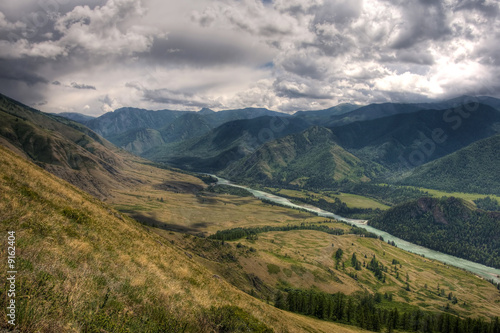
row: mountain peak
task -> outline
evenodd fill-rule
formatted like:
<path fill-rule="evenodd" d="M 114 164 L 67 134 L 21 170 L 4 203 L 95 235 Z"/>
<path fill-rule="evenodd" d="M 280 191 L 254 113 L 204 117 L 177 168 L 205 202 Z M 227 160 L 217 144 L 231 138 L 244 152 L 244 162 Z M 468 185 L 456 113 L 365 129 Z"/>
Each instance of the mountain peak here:
<path fill-rule="evenodd" d="M 203 108 L 197 113 L 205 115 L 206 114 L 211 114 L 216 112 L 214 111 L 209 108 Z"/>

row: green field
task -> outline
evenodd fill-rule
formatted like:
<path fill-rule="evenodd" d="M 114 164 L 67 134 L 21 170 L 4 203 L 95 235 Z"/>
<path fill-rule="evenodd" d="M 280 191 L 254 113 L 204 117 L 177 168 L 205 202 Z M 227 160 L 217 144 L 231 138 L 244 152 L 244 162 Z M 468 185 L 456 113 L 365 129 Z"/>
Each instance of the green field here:
<path fill-rule="evenodd" d="M 300 198 L 305 198 L 313 196 L 318 199 L 321 198 L 327 201 L 331 202 L 335 201 L 331 198 L 337 198 L 344 202 L 350 208 L 364 208 L 379 209 L 384 210 L 389 208 L 389 206 L 380 203 L 370 198 L 358 195 L 346 193 L 325 191 L 320 193 L 304 190 L 299 191 L 295 190 L 282 189 L 268 188 L 278 195 L 281 194 L 288 196 Z"/>
<path fill-rule="evenodd" d="M 454 192 L 448 192 L 426 188 L 416 187 L 406 186 L 409 188 L 414 188 L 419 190 L 428 192 L 431 196 L 436 197 L 454 197 L 463 199 L 473 203 L 473 200 L 488 197 L 488 196 L 495 199 L 500 202 L 500 196 L 494 195 L 476 194 L 472 193 Z"/>

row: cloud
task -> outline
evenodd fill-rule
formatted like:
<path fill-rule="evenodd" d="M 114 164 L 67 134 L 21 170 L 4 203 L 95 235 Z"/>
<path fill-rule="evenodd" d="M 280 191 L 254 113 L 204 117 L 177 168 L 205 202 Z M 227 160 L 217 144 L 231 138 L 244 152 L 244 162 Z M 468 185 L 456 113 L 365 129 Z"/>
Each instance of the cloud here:
<path fill-rule="evenodd" d="M 207 107 L 218 109 L 253 106 L 288 111 L 324 108 L 343 102 L 362 103 L 396 101 L 424 101 L 475 92 L 500 97 L 499 90 L 484 87 L 500 87 L 500 26 L 498 2 L 487 0 L 272 0 L 195 0 L 173 1 L 151 0 L 101 0 L 49 1 L 27 0 L 10 4 L 0 3 L 0 91 L 32 104 L 45 102 L 44 110 L 56 112 L 86 110 L 94 115 L 124 106 L 132 106 L 153 109 L 165 108 L 191 110 Z"/>
<path fill-rule="evenodd" d="M 471 11 L 469 10 L 477 11 L 486 16 L 491 17 L 496 17 L 499 12 L 499 5 L 497 2 L 484 0 L 460 0 L 454 10 L 457 11 Z"/>
<path fill-rule="evenodd" d="M 26 24 L 22 22 L 18 21 L 14 22 L 11 22 L 7 20 L 4 13 L 0 11 L 0 31 L 14 31 L 25 28 Z"/>
<path fill-rule="evenodd" d="M 17 81 L 27 85 L 32 86 L 38 84 L 46 84 L 50 81 L 45 77 L 37 73 L 36 69 L 36 65 L 32 63 L 20 63 L 7 59 L 0 61 L 0 80 Z M 4 85 L 1 85 L 1 87 L 9 86 L 9 82 Z"/>
<path fill-rule="evenodd" d="M 397 49 L 405 49 L 423 41 L 434 40 L 439 40 L 452 33 L 449 24 L 448 14 L 441 1 L 433 1 L 421 0 L 417 1 L 407 0 L 400 8 L 402 15 L 402 20 L 395 25 L 395 32 L 393 38 L 390 43 L 391 47 Z"/>
<path fill-rule="evenodd" d="M 152 90 L 143 87 L 139 84 L 135 83 L 127 83 L 127 87 L 133 88 L 139 91 L 142 95 L 143 100 L 159 104 L 165 104 L 177 106 L 201 108 L 206 107 L 213 108 L 217 108 L 221 106 L 221 103 L 200 94 L 196 94 L 188 92 L 176 91 L 168 89 L 156 89 Z"/>
<path fill-rule="evenodd" d="M 96 87 L 90 85 L 75 83 L 77 82 L 72 82 L 70 85 L 71 87 L 76 89 L 91 90 L 96 90 Z"/>

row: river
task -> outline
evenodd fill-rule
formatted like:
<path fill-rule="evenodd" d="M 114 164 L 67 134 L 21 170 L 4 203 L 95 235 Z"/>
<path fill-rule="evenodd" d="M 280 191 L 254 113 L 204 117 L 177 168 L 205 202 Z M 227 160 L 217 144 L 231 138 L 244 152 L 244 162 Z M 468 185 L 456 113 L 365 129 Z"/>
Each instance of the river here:
<path fill-rule="evenodd" d="M 303 206 L 292 203 L 288 199 L 265 192 L 234 184 L 227 180 L 214 175 L 210 175 L 218 180 L 218 184 L 242 188 L 250 192 L 254 196 L 259 199 L 265 199 L 273 202 L 282 205 L 292 208 L 305 210 L 323 217 L 335 219 L 367 230 L 379 236 L 382 236 L 384 240 L 394 242 L 398 248 L 402 249 L 409 252 L 424 256 L 426 258 L 436 260 L 446 264 L 460 268 L 473 273 L 480 277 L 500 283 L 500 270 L 467 260 L 426 248 L 406 241 L 396 237 L 386 232 L 367 225 L 367 221 L 346 218 L 319 208 L 310 206 Z"/>

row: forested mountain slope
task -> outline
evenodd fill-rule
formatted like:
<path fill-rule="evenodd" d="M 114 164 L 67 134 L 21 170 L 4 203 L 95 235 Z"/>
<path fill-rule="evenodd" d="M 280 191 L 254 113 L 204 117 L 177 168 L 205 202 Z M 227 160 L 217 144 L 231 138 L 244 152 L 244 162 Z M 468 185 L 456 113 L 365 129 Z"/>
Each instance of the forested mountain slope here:
<path fill-rule="evenodd" d="M 143 157 L 159 162 L 168 163 L 177 167 L 200 171 L 212 172 L 221 170 L 257 149 L 261 145 L 268 141 L 285 136 L 291 133 L 298 133 L 310 125 L 299 119 L 286 117 L 263 116 L 255 118 L 231 121 L 223 124 L 200 137 L 173 144 L 156 147 L 142 154 Z"/>
<path fill-rule="evenodd" d="M 267 184 L 292 184 L 314 186 L 328 186 L 338 181 L 347 180 L 356 182 L 369 180 L 381 171 L 381 167 L 369 162 L 363 162 L 357 157 L 346 151 L 336 143 L 337 139 L 331 130 L 322 127 L 314 126 L 302 132 L 289 135 L 280 139 L 266 143 L 253 153 L 224 170 L 223 174 L 230 178 L 245 181 L 250 181 Z"/>
<path fill-rule="evenodd" d="M 495 136 L 475 142 L 468 146 L 458 151 L 434 161 L 425 164 L 413 170 L 411 173 L 398 183 L 448 191 L 494 194 L 500 195 L 500 134 Z"/>
<path fill-rule="evenodd" d="M 366 121 L 357 122 L 343 126 L 330 128 L 337 137 L 339 144 L 359 157 L 365 158 L 381 164 L 393 170 L 412 168 L 447 155 L 467 146 L 474 142 L 494 135 L 500 132 L 500 111 L 486 105 L 479 104 L 474 107 L 473 111 L 468 111 L 467 106 L 454 110 L 425 110 L 406 114 L 402 114 Z"/>
<path fill-rule="evenodd" d="M 416 244 L 490 266 L 500 268 L 500 212 L 487 212 L 475 209 L 460 199 L 450 197 L 441 199 L 431 198 L 423 198 L 402 204 L 383 212 L 380 216 L 370 220 L 369 224 L 374 227 L 386 231 L 391 234 Z"/>

